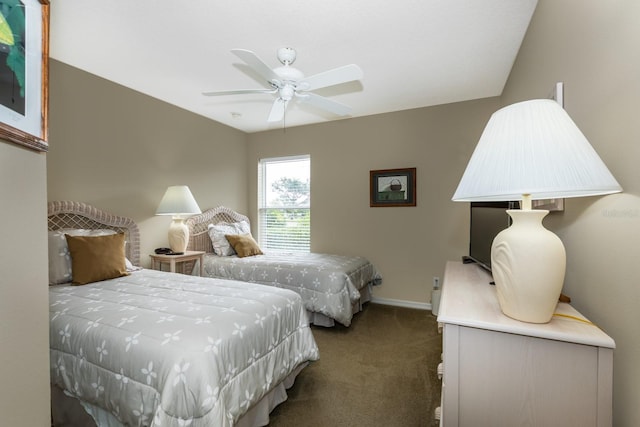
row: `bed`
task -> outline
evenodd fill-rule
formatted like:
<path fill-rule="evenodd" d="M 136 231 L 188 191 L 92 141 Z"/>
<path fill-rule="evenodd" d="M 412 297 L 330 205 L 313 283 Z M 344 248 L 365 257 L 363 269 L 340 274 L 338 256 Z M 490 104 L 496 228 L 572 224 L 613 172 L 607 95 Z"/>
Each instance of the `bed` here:
<path fill-rule="evenodd" d="M 289 289 L 300 294 L 313 324 L 328 327 L 334 326 L 336 321 L 345 326 L 350 326 L 354 314 L 362 310 L 362 305 L 371 299 L 371 287 L 381 283 L 381 278 L 372 263 L 363 257 L 312 253 L 284 253 L 266 252 L 251 256 L 238 256 L 229 247 L 229 242 L 225 242 L 225 235 L 231 234 L 250 235 L 250 223 L 248 217 L 223 206 L 205 211 L 186 220 L 190 233 L 188 250 L 205 251 L 203 271 L 205 276 L 231 279 Z"/>
<path fill-rule="evenodd" d="M 260 426 L 268 424 L 268 413 L 286 399 L 286 389 L 292 385 L 297 374 L 310 362 L 318 359 L 319 355 L 300 296 L 294 292 L 236 281 L 199 277 L 139 268 L 139 231 L 133 220 L 108 214 L 79 202 L 51 202 L 48 207 L 50 246 L 65 233 L 70 255 L 63 250 L 50 250 L 50 267 L 61 258 L 71 261 L 73 281 L 81 281 L 84 273 L 77 244 L 96 247 L 96 242 L 108 242 L 110 252 L 121 251 L 116 258 L 126 270 L 120 276 L 79 285 L 64 283 L 50 284 L 50 363 L 53 425 L 102 426 L 114 427 L 129 426 Z M 107 259 L 103 252 L 97 251 L 97 259 Z"/>

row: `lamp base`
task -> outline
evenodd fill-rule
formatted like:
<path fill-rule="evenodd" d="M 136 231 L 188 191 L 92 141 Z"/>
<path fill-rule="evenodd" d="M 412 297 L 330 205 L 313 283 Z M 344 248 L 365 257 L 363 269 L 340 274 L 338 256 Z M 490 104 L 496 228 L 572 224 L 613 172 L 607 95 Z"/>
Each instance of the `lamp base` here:
<path fill-rule="evenodd" d="M 550 321 L 556 308 L 564 280 L 566 265 L 566 255 L 564 247 L 560 239 L 542 225 L 542 220 L 549 212 L 544 210 L 506 210 L 513 220 L 512 226 L 504 230 L 496 236 L 492 244 L 491 265 L 500 307 L 504 314 L 517 320 L 533 323 L 546 323 Z"/>
<path fill-rule="evenodd" d="M 169 246 L 174 253 L 185 253 L 189 240 L 189 230 L 183 219 L 178 217 L 174 217 L 172 222 L 170 225 L 168 233 Z"/>

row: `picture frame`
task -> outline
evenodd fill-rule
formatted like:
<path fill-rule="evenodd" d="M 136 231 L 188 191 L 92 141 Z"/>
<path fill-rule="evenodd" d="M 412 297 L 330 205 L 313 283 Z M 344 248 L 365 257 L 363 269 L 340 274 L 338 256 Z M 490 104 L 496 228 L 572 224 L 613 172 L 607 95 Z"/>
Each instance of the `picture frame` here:
<path fill-rule="evenodd" d="M 416 206 L 416 168 L 405 168 L 401 169 L 396 169 L 370 170 L 370 207 L 389 207 Z"/>
<path fill-rule="evenodd" d="M 0 139 L 18 144 L 37 151 L 48 151 L 48 105 L 49 41 L 49 0 L 23 0 L 14 6 L 4 9 L 0 17 L 0 76 L 0 104 Z"/>

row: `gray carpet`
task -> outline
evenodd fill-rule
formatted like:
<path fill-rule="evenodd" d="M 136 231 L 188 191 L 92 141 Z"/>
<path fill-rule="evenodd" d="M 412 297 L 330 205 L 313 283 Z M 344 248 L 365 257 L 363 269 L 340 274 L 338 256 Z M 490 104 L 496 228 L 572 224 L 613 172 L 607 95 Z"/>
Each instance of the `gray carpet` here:
<path fill-rule="evenodd" d="M 320 352 L 320 359 L 304 369 L 288 392 L 289 398 L 271 413 L 269 427 L 328 426 L 383 426 L 388 427 L 435 426 L 434 411 L 440 403 L 440 381 L 437 377 L 436 369 L 442 350 L 441 336 L 437 331 L 436 318 L 428 311 L 381 305 L 370 303 L 356 316 L 349 328 L 338 326 L 331 328 L 312 327 Z"/>

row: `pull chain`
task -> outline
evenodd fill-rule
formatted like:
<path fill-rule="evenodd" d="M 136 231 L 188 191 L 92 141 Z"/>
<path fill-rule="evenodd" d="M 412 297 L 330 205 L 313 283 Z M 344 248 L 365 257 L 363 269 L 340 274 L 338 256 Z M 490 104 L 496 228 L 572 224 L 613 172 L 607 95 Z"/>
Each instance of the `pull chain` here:
<path fill-rule="evenodd" d="M 286 105 L 287 107 L 286 103 L 284 106 L 283 119 L 283 133 L 286 133 L 286 112 L 287 110 Z"/>

